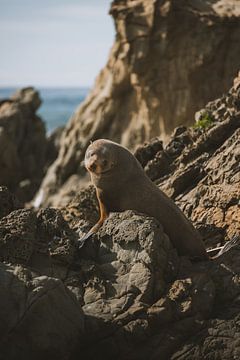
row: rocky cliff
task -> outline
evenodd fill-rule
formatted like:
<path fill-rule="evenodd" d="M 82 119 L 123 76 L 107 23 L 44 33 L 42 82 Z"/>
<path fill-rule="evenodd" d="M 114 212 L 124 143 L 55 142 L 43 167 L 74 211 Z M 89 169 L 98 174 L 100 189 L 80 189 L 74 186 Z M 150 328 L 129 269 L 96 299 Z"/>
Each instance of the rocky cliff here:
<path fill-rule="evenodd" d="M 240 237 L 237 245 L 219 259 L 202 262 L 192 262 L 186 257 L 179 256 L 160 223 L 150 217 L 130 211 L 111 214 L 98 233 L 91 238 L 81 250 L 77 250 L 77 238 L 97 221 L 98 211 L 94 189 L 90 187 L 82 191 L 61 209 L 48 208 L 39 210 L 19 209 L 19 203 L 3 186 L 0 190 L 0 295 L 0 358 L 9 360 L 54 359 L 78 359 L 159 360 L 239 359 L 240 303 Z M 194 128 L 177 127 L 166 147 L 157 139 L 147 143 L 137 149 L 136 156 L 150 177 L 175 200 L 201 233 L 208 248 L 224 244 L 235 235 L 240 235 L 239 185 L 240 181 L 240 75 L 231 89 L 225 96 L 210 103 L 197 114 L 197 122 Z"/>
<path fill-rule="evenodd" d="M 117 0 L 112 3 L 110 12 L 114 20 L 116 31 L 116 38 L 106 65 L 99 75 L 91 93 L 69 122 L 65 130 L 58 159 L 50 169 L 42 185 L 41 196 L 43 204 L 57 203 L 57 197 L 61 198 L 61 188 L 65 182 L 69 188 L 73 188 L 79 179 L 70 177 L 77 173 L 82 178 L 82 162 L 85 149 L 90 140 L 98 138 L 109 138 L 133 149 L 137 145 L 156 136 L 166 137 L 178 125 L 191 123 L 195 112 L 211 100 L 219 96 L 228 89 L 239 68 L 240 49 L 239 45 L 240 31 L 240 8 L 239 1 L 209 0 L 134 0 Z"/>
<path fill-rule="evenodd" d="M 31 200 L 38 189 L 42 179 L 46 171 L 46 167 L 56 158 L 56 146 L 53 139 L 47 139 L 46 134 L 45 125 L 41 118 L 36 113 L 41 103 L 38 92 L 32 88 L 25 88 L 15 93 L 10 99 L 2 100 L 0 104 L 0 185 L 5 185 L 16 194 L 23 202 Z"/>

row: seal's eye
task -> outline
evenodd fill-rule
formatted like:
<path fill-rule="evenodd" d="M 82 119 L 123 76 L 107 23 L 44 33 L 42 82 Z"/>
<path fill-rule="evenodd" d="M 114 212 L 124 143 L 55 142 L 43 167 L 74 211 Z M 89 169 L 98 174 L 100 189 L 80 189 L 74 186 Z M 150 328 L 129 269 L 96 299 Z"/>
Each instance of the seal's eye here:
<path fill-rule="evenodd" d="M 87 157 L 89 158 L 93 156 L 95 154 L 93 153 L 95 152 L 91 151 L 87 153 Z"/>
<path fill-rule="evenodd" d="M 108 162 L 105 158 L 102 162 L 102 164 L 105 168 L 107 166 Z"/>

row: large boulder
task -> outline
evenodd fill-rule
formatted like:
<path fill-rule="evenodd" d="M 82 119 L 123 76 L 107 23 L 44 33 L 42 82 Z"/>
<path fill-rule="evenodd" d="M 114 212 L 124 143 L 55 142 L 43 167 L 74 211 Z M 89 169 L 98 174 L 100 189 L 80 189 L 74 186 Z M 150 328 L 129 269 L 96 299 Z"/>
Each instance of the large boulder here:
<path fill-rule="evenodd" d="M 41 100 L 37 91 L 33 88 L 29 87 L 18 91 L 9 99 L 1 100 L 0 106 L 0 186 L 6 186 L 18 196 L 18 198 L 24 202 L 30 201 L 38 189 L 47 167 L 56 158 L 58 149 L 58 139 L 60 135 L 60 130 L 47 139 L 45 125 L 41 118 L 37 114 L 37 110 L 41 104 Z"/>
<path fill-rule="evenodd" d="M 69 358 L 69 354 L 79 345 L 84 328 L 84 317 L 80 306 L 76 299 L 72 294 L 59 279 L 48 276 L 44 276 L 19 265 L 12 266 L 10 265 L 0 264 L 0 275 L 1 283 L 0 288 L 1 298 L 0 319 L 1 317 L 0 334 L 0 338 L 1 359 L 15 360 L 20 359 L 64 359 Z"/>
<path fill-rule="evenodd" d="M 37 212 L 25 209 L 13 211 L 0 220 L 0 253 L 1 257 L 0 272 L 0 358 L 12 360 L 25 359 L 89 359 L 147 359 L 168 359 L 178 355 L 183 359 L 194 358 L 207 351 L 229 360 L 240 355 L 237 347 L 233 347 L 231 340 L 236 341 L 238 299 L 240 292 L 238 279 L 240 254 L 239 249 L 233 249 L 220 260 L 213 262 L 192 263 L 186 257 L 179 257 L 162 227 L 155 219 L 130 211 L 112 214 L 98 233 L 81 250 L 77 250 L 77 219 L 81 224 L 83 220 L 90 226 L 93 219 L 79 218 L 78 214 L 72 212 L 73 203 L 62 210 L 66 217 L 70 213 L 76 221 L 67 223 L 59 210 L 48 208 Z M 225 335 L 223 344 L 219 349 L 217 333 Z M 225 311 L 228 317 L 226 321 L 220 320 Z M 88 205 L 89 209 L 94 206 L 94 202 Z M 212 330 L 216 334 L 214 339 L 211 334 Z M 79 203 L 80 212 L 83 204 Z"/>
<path fill-rule="evenodd" d="M 202 0 L 165 0 L 159 1 L 139 0 L 135 1 L 125 0 L 121 1 L 113 1 L 110 12 L 115 22 L 116 38 L 105 67 L 100 73 L 90 94 L 70 120 L 64 132 L 58 158 L 45 177 L 42 187 L 41 202 L 46 205 L 56 200 L 56 195 L 61 187 L 74 187 L 77 181 L 71 177 L 77 173 L 79 177 L 78 181 L 82 181 L 82 162 L 86 148 L 91 140 L 98 138 L 108 138 L 121 143 L 132 150 L 137 145 L 156 136 L 166 137 L 178 125 L 188 125 L 193 121 L 194 113 L 209 101 L 219 96 L 228 89 L 239 68 L 240 48 L 238 44 L 240 36 L 240 5 L 238 0 L 227 1 L 221 0 L 208 1 Z"/>

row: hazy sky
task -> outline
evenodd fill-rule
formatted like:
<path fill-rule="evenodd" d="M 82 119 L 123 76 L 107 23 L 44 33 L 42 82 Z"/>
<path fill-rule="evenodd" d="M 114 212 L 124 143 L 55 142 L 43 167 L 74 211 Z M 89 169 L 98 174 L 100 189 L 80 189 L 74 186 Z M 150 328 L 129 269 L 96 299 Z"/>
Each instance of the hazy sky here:
<path fill-rule="evenodd" d="M 110 6 L 110 0 L 0 0 L 0 76 L 0 86 L 25 86 L 29 85 L 40 86 L 91 86 L 100 69 L 104 66 L 108 57 L 109 51 L 114 39 L 114 27 L 112 19 L 108 13 Z"/>

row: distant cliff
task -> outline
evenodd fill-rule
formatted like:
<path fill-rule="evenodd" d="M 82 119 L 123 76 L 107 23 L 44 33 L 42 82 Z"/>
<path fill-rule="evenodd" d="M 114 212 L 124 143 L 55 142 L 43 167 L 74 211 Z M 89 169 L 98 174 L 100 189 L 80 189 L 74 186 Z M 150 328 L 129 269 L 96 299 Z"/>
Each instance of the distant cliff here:
<path fill-rule="evenodd" d="M 43 204 L 51 203 L 50 194 L 55 196 L 63 184 L 70 181 L 73 174 L 80 174 L 82 170 L 81 164 L 86 147 L 90 140 L 102 137 L 109 138 L 125 145 L 132 149 L 137 145 L 156 136 L 166 137 L 179 124 L 190 124 L 193 120 L 195 111 L 203 107 L 205 103 L 219 96 L 228 89 L 239 68 L 240 50 L 239 42 L 240 36 L 240 1 L 166 0 L 120 0 L 112 3 L 110 12 L 115 22 L 116 38 L 110 53 L 108 62 L 97 78 L 91 93 L 69 122 L 65 130 L 58 158 L 47 174 L 41 190 L 41 196 Z"/>

